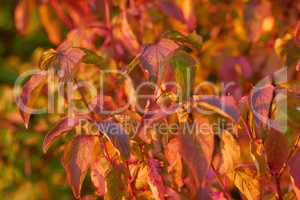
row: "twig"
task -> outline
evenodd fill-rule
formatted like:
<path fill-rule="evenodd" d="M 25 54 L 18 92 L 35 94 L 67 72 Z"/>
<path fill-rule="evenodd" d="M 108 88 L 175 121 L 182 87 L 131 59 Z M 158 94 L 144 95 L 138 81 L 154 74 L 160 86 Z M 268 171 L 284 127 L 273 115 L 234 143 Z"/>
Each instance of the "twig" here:
<path fill-rule="evenodd" d="M 297 150 L 298 148 L 298 144 L 300 140 L 300 135 L 299 135 L 296 140 L 293 146 L 293 147 L 289 153 L 288 157 L 287 158 L 279 172 L 277 176 L 280 177 L 281 177 L 288 164 L 289 161 L 294 154 Z"/>
<path fill-rule="evenodd" d="M 283 200 L 282 193 L 281 192 L 280 177 L 278 176 L 274 176 L 276 184 L 276 188 L 278 199 L 279 200 Z"/>
<path fill-rule="evenodd" d="M 226 199 L 230 200 L 232 199 L 230 194 L 228 192 L 226 188 L 226 186 L 223 182 L 220 175 L 216 169 L 214 167 L 212 163 L 210 165 L 218 181 L 222 188 L 222 190 L 226 198 Z"/>

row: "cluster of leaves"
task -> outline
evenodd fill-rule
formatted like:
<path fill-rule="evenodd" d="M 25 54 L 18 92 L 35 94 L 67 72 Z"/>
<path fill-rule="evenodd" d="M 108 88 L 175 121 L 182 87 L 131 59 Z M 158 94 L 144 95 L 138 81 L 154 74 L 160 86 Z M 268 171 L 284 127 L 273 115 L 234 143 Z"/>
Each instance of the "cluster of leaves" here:
<path fill-rule="evenodd" d="M 298 170 L 300 166 L 299 131 L 299 75 L 300 31 L 297 27 L 297 15 L 299 3 L 292 1 L 251 1 L 244 3 L 239 1 L 227 2 L 196 0 L 116 0 L 90 1 L 52 0 L 38 2 L 34 0 L 20 0 L 15 12 L 16 27 L 21 33 L 26 34 L 32 10 L 39 9 L 39 15 L 51 42 L 55 44 L 61 43 L 57 48 L 47 50 L 41 55 L 39 65 L 41 73 L 33 75 L 25 84 L 20 95 L 22 102 L 29 107 L 45 103 L 48 95 L 57 96 L 56 100 L 63 102 L 56 117 L 57 122 L 44 138 L 43 148 L 44 152 L 66 133 L 76 133 L 63 146 L 62 164 L 69 184 L 75 198 L 95 198 L 99 196 L 107 200 L 132 199 L 178 200 L 183 199 L 253 199 L 300 199 L 300 179 Z M 70 84 L 76 88 L 72 102 L 86 109 L 85 114 L 74 111 L 67 93 L 49 94 L 49 83 Z M 279 119 L 275 126 L 281 127 L 280 99 L 275 98 L 281 95 L 287 95 L 287 127 L 282 131 L 275 129 L 273 122 Z M 105 75 L 103 89 L 98 85 L 100 75 L 107 69 L 115 69 L 131 77 L 132 83 L 124 80 L 115 74 Z M 94 96 L 80 86 L 80 80 L 84 80 L 105 93 Z M 81 194 L 88 173 L 95 189 L 95 193 Z M 218 131 L 210 127 L 204 130 L 190 129 L 194 125 L 219 125 L 220 119 L 224 126 Z M 121 107 L 127 102 L 131 102 L 129 106 L 120 113 L 102 113 L 100 106 L 113 110 Z M 139 94 L 134 89 L 145 81 L 155 83 L 159 88 L 145 87 Z M 27 127 L 31 113 L 20 109 L 21 117 Z M 179 92 L 164 84 L 173 80 L 183 89 Z M 222 89 L 221 83 L 231 83 L 229 88 L 217 95 L 213 90 Z M 280 70 L 285 65 L 287 70 L 287 80 L 281 81 Z M 209 115 L 197 112 L 198 108 L 213 112 Z M 70 30 L 63 41 L 63 30 L 66 26 Z M 49 71 L 54 73 L 53 81 L 49 82 Z M 166 127 L 162 133 L 154 124 Z M 139 99 L 140 94 L 149 96 L 145 99 Z M 104 105 L 100 105 L 100 98 L 104 98 Z M 175 130 L 168 125 L 178 125 Z M 201 83 L 201 90 L 194 90 Z M 202 84 L 208 80 L 214 84 Z M 259 91 L 253 86 L 260 84 Z M 82 129 L 82 121 L 87 123 Z"/>

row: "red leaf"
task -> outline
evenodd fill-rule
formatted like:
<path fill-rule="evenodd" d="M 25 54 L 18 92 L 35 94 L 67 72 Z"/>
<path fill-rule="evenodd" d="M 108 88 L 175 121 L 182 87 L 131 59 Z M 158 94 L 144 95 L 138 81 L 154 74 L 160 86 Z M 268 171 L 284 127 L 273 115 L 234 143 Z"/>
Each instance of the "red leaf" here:
<path fill-rule="evenodd" d="M 76 198 L 80 198 L 80 193 L 83 182 L 89 168 L 94 161 L 96 156 L 96 148 L 100 146 L 96 136 L 78 136 L 69 142 L 65 148 L 64 155 L 62 159 L 62 163 L 67 175 L 68 182 L 72 189 L 73 193 Z"/>
<path fill-rule="evenodd" d="M 187 165 L 190 171 L 190 176 L 193 181 L 193 188 L 191 188 L 193 192 L 197 192 L 201 187 L 202 183 L 205 178 L 209 166 L 209 162 L 202 148 L 201 144 L 195 136 L 196 134 L 189 132 L 189 128 L 184 128 L 183 133 L 179 136 L 180 144 L 180 152 L 182 157 L 184 161 Z M 188 126 L 187 122 L 185 125 Z"/>
<path fill-rule="evenodd" d="M 167 0 L 160 0 L 156 2 L 160 10 L 171 17 L 172 17 L 181 22 L 184 23 L 186 22 L 184 15 L 182 11 L 174 2 L 175 1 Z"/>
<path fill-rule="evenodd" d="M 247 59 L 244 57 L 241 56 L 237 57 L 229 57 L 224 60 L 224 64 L 221 69 L 220 72 L 220 76 L 223 81 L 228 82 L 232 81 L 239 80 L 241 76 L 245 78 L 249 78 L 253 74 L 251 66 Z"/>
<path fill-rule="evenodd" d="M 155 158 L 150 158 L 148 161 L 148 183 L 150 187 L 154 197 L 157 200 L 163 200 L 165 199 L 164 194 L 165 196 L 165 188 L 161 174 L 158 160 L 154 159 Z"/>
<path fill-rule="evenodd" d="M 70 131 L 83 120 L 88 120 L 88 118 L 87 116 L 79 115 L 81 116 L 76 116 L 72 118 L 65 118 L 59 121 L 52 130 L 50 130 L 44 139 L 43 146 L 43 151 L 46 152 L 52 143 L 59 137 L 63 134 Z"/>
<path fill-rule="evenodd" d="M 20 114 L 27 129 L 29 121 L 31 115 L 31 111 L 26 108 L 32 109 L 33 106 L 41 91 L 43 87 L 46 83 L 47 78 L 46 73 L 42 72 L 37 74 L 32 75 L 30 79 L 26 82 L 22 90 L 20 100 L 18 97 L 16 100 L 19 107 Z"/>
<path fill-rule="evenodd" d="M 178 139 L 179 138 L 174 138 L 168 143 L 166 148 L 165 149 L 165 156 L 169 164 L 168 171 L 169 172 L 171 172 L 171 174 L 174 174 L 174 179 L 176 184 L 179 189 L 183 186 L 183 168 L 182 159 L 180 153 L 180 143 Z"/>
<path fill-rule="evenodd" d="M 265 142 L 265 148 L 267 156 L 268 166 L 269 164 L 270 170 L 274 173 L 279 172 L 282 167 L 284 163 L 287 159 L 289 151 L 288 148 L 288 142 L 286 137 L 282 133 L 274 131 L 273 131 L 268 134 L 268 135 Z"/>

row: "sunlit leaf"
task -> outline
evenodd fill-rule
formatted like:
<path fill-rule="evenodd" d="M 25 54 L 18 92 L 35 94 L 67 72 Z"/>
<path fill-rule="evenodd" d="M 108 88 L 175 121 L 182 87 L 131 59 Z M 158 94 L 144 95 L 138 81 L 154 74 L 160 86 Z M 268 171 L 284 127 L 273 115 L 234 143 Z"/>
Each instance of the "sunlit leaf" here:
<path fill-rule="evenodd" d="M 114 146 L 119 151 L 121 155 L 124 159 L 128 159 L 130 154 L 129 136 L 128 135 L 122 127 L 118 124 L 112 121 L 100 121 L 102 122 L 98 122 L 97 125 L 98 130 L 107 136 Z"/>
<path fill-rule="evenodd" d="M 161 39 L 158 43 L 154 44 L 146 45 L 141 52 L 140 59 L 141 63 L 144 68 L 144 70 L 148 71 L 151 80 L 155 81 L 160 82 L 165 71 L 164 71 L 168 61 L 171 57 L 173 53 L 179 46 L 173 41 L 169 39 Z"/>
<path fill-rule="evenodd" d="M 79 48 L 77 48 L 73 47 L 71 42 L 67 41 L 65 41 L 55 50 L 51 49 L 47 51 L 45 51 L 40 60 L 40 61 L 39 65 L 41 69 L 45 69 L 52 68 L 56 69 L 59 73 L 58 75 L 62 78 L 64 78 L 69 79 L 74 72 L 75 71 L 73 71 L 75 67 L 84 56 L 85 55 L 84 51 Z"/>
<path fill-rule="evenodd" d="M 238 122 L 240 117 L 239 111 L 235 100 L 232 96 L 223 96 L 219 97 L 215 96 L 204 96 L 202 97 L 196 98 L 195 102 L 197 106 L 199 106 L 208 110 L 208 111 L 212 111 L 233 121 Z M 201 112 L 201 110 L 198 111 Z"/>
<path fill-rule="evenodd" d="M 52 14 L 49 6 L 45 4 L 41 4 L 39 7 L 39 12 L 41 20 L 42 23 L 48 35 L 50 41 L 55 44 L 59 44 L 61 41 L 61 32 L 59 24 L 57 20 L 53 15 L 53 12 Z"/>
<path fill-rule="evenodd" d="M 224 131 L 221 136 L 221 150 L 223 161 L 221 168 L 221 170 L 222 172 L 227 173 L 232 171 L 237 167 L 238 167 L 241 162 L 241 158 L 240 147 L 233 135 L 229 132 L 228 131 Z"/>
<path fill-rule="evenodd" d="M 80 198 L 80 193 L 82 186 L 84 180 L 88 170 L 95 159 L 96 155 L 96 149 L 99 144 L 96 136 L 78 136 L 68 143 L 65 148 L 64 155 L 62 159 L 62 163 L 66 172 L 68 182 L 72 189 L 73 193 L 76 198 Z"/>
<path fill-rule="evenodd" d="M 31 111 L 27 109 L 33 109 L 33 107 L 37 99 L 40 95 L 42 89 L 45 85 L 47 81 L 47 77 L 45 72 L 41 72 L 31 76 L 29 80 L 24 85 L 19 99 L 17 96 L 17 102 L 21 116 L 26 127 L 28 127 L 29 120 L 31 115 Z"/>
<path fill-rule="evenodd" d="M 105 171 L 102 166 L 100 161 L 99 159 L 92 163 L 91 168 L 91 179 L 93 184 L 96 188 L 97 195 L 102 196 L 104 196 L 105 192 Z"/>
<path fill-rule="evenodd" d="M 256 176 L 256 172 L 253 169 L 249 168 L 240 168 L 236 169 L 233 175 L 233 180 L 235 185 L 244 196 L 249 200 L 256 200 L 260 199 L 260 189 L 261 187 L 259 181 Z"/>

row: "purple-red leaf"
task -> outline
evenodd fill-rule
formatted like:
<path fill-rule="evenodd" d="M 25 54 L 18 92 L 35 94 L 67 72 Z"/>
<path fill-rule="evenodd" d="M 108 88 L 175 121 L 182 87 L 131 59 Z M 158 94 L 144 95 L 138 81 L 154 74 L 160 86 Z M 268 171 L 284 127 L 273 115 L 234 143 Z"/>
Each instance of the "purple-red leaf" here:
<path fill-rule="evenodd" d="M 281 168 L 282 168 L 284 163 L 287 159 L 289 150 L 288 149 L 288 142 L 286 137 L 282 133 L 275 131 L 271 131 L 267 136 L 265 143 L 265 152 L 266 150 L 268 164 L 271 171 L 271 172 L 275 173 L 279 172 Z"/>
<path fill-rule="evenodd" d="M 29 120 L 32 113 L 33 106 L 39 96 L 41 91 L 43 87 L 46 83 L 47 79 L 46 73 L 42 72 L 43 73 L 38 73 L 31 76 L 31 77 L 25 84 L 22 90 L 20 99 L 19 97 L 16 98 L 16 102 L 19 107 L 20 114 L 27 129 L 29 121 Z"/>
<path fill-rule="evenodd" d="M 299 171 L 300 165 L 300 150 L 298 145 L 297 149 L 298 148 L 297 150 L 291 158 L 288 163 L 290 173 L 293 179 L 294 184 L 297 189 L 297 195 L 299 195 L 300 183 L 300 175 Z"/>
<path fill-rule="evenodd" d="M 194 192 L 198 191 L 201 187 L 202 183 L 204 180 L 209 166 L 209 162 L 202 148 L 203 148 L 197 137 L 195 133 L 190 131 L 189 128 L 190 124 L 186 123 L 182 133 L 179 137 L 180 143 L 180 153 L 184 161 L 188 167 L 190 171 L 190 177 L 193 181 L 193 188 L 190 189 Z"/>
<path fill-rule="evenodd" d="M 160 0 L 156 2 L 160 10 L 165 13 L 165 14 L 170 16 L 183 23 L 187 22 L 186 21 L 184 15 L 182 11 L 179 7 L 179 6 L 174 3 L 174 1 L 168 0 Z"/>
<path fill-rule="evenodd" d="M 220 76 L 223 81 L 228 82 L 238 80 L 241 76 L 245 78 L 250 78 L 253 73 L 251 66 L 247 59 L 244 57 L 238 56 L 240 57 L 231 57 L 227 58 L 224 60 L 224 64 L 221 69 L 220 72 Z"/>
<path fill-rule="evenodd" d="M 86 116 L 81 115 L 70 118 L 65 118 L 59 121 L 52 130 L 50 130 L 44 139 L 43 146 L 43 151 L 46 152 L 52 143 L 59 137 L 63 134 L 70 131 L 77 125 L 84 120 L 88 120 L 88 117 Z"/>
<path fill-rule="evenodd" d="M 165 188 L 160 170 L 159 161 L 153 158 L 150 158 L 148 161 L 148 183 L 152 192 L 153 196 L 154 196 L 155 200 L 163 200 L 165 199 L 164 194 L 165 196 Z"/>

